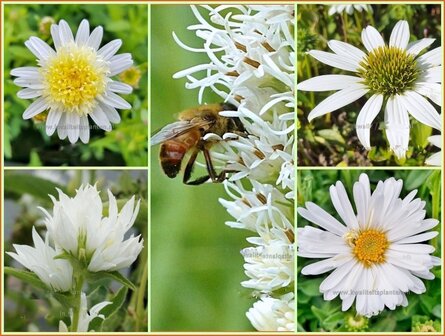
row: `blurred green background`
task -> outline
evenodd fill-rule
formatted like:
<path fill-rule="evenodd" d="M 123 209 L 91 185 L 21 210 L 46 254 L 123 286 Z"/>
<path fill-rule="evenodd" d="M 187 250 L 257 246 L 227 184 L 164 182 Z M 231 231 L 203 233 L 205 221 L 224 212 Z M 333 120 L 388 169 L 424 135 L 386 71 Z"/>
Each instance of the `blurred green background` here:
<path fill-rule="evenodd" d="M 59 5 L 47 4 L 6 4 L 4 14 L 4 126 L 4 153 L 6 165 L 55 166 L 61 165 L 84 166 L 146 166 L 148 160 L 147 147 L 148 129 L 147 124 L 148 112 L 147 60 L 148 52 L 147 40 L 148 36 L 148 5 L 122 4 L 117 5 L 93 4 L 63 4 Z M 53 47 L 52 39 L 49 33 L 51 19 L 58 23 L 60 19 L 66 20 L 75 34 L 80 23 L 85 18 L 89 20 L 91 30 L 100 24 L 104 29 L 104 36 L 101 46 L 117 37 L 124 41 L 119 53 L 131 52 L 136 67 L 124 73 L 125 78 L 118 78 L 135 87 L 133 93 L 121 96 L 133 106 L 130 110 L 118 110 L 122 120 L 119 124 L 113 124 L 113 131 L 107 132 L 92 128 L 89 144 L 84 144 L 79 141 L 72 146 L 67 139 L 61 141 L 56 134 L 50 137 L 46 135 L 44 127 L 36 127 L 35 123 L 42 123 L 36 118 L 29 120 L 22 120 L 22 113 L 33 101 L 18 98 L 16 94 L 21 88 L 15 85 L 10 74 L 11 69 L 24 66 L 37 66 L 35 57 L 23 44 L 30 36 L 38 36 Z M 90 118 L 90 125 L 94 123 Z"/>
<path fill-rule="evenodd" d="M 107 189 L 111 190 L 118 202 L 119 210 L 133 195 L 141 200 L 139 213 L 133 226 L 127 234 L 143 235 L 144 248 L 135 262 L 129 268 L 119 271 L 136 285 L 137 290 L 127 292 L 120 308 L 114 315 L 106 319 L 101 330 L 105 332 L 118 331 L 132 332 L 137 331 L 147 331 L 148 319 L 147 263 L 148 253 L 147 170 L 121 170 L 6 170 L 4 176 L 4 251 L 14 251 L 13 244 L 33 245 L 31 230 L 34 225 L 43 239 L 46 231 L 43 221 L 44 215 L 38 205 L 53 213 L 53 203 L 48 195 L 58 198 L 57 187 L 70 197 L 74 196 L 80 185 L 88 183 L 96 185 L 104 204 L 104 209 L 108 207 Z M 70 325 L 68 308 L 60 304 L 50 292 L 34 287 L 30 283 L 5 273 L 4 282 L 4 309 L 5 330 L 9 332 L 30 331 L 58 331 L 59 320 L 63 319 L 67 325 Z M 112 298 L 122 286 L 116 282 L 108 279 L 101 280 L 89 283 L 84 289 L 88 296 L 88 308 L 99 302 Z M 5 253 L 4 258 L 4 267 L 24 268 Z M 90 326 L 98 323 L 101 319 L 94 319 Z M 101 314 L 106 314 L 105 309 Z"/>
<path fill-rule="evenodd" d="M 307 117 L 310 111 L 325 98 L 334 92 L 311 92 L 297 91 L 298 103 L 297 107 L 298 121 L 298 165 L 303 166 L 423 166 L 425 159 L 438 150 L 426 140 L 433 132 L 431 127 L 423 125 L 411 117 L 410 140 L 406 159 L 398 160 L 390 149 L 384 130 L 384 111 L 383 107 L 371 126 L 371 150 L 367 151 L 358 140 L 355 127 L 358 114 L 370 95 L 368 94 L 354 102 L 316 119 L 309 123 Z M 353 16 L 345 13 L 328 15 L 330 5 L 310 4 L 297 5 L 297 74 L 298 82 L 320 75 L 333 74 L 353 74 L 327 65 L 305 53 L 310 50 L 331 51 L 326 43 L 332 39 L 346 42 L 365 51 L 361 37 L 362 29 L 369 25 L 374 27 L 382 34 L 387 45 L 395 24 L 400 20 L 407 20 L 410 31 L 410 42 L 427 37 L 437 40 L 421 53 L 424 53 L 441 45 L 441 4 L 419 4 L 411 5 L 395 4 L 372 4 L 372 11 L 354 11 Z M 439 112 L 440 107 L 432 103 Z"/>
<path fill-rule="evenodd" d="M 253 330 L 244 314 L 255 300 L 250 295 L 250 291 L 241 286 L 240 281 L 247 279 L 243 272 L 243 259 L 239 251 L 248 244 L 245 240 L 247 232 L 231 229 L 223 223 L 231 218 L 218 202 L 218 197 L 226 197 L 223 186 L 219 184 L 207 184 L 199 186 L 187 186 L 182 183 L 182 174 L 174 179 L 169 179 L 161 170 L 158 160 L 159 146 L 151 148 L 151 246 L 152 250 L 151 267 L 151 331 L 234 331 Z M 197 23 L 189 6 L 182 5 L 152 5 L 151 10 L 151 88 L 152 92 L 151 131 L 154 132 L 169 123 L 174 122 L 179 111 L 198 105 L 197 91 L 184 89 L 185 79 L 175 80 L 171 76 L 176 72 L 195 65 L 210 62 L 206 56 L 183 50 L 173 40 L 172 34 L 173 30 L 183 42 L 192 47 L 202 47 L 203 41 L 185 28 L 190 25 Z M 206 103 L 220 102 L 221 99 L 208 92 L 204 99 Z M 197 175 L 204 170 L 195 169 Z M 204 162 L 200 155 L 199 161 Z"/>
<path fill-rule="evenodd" d="M 323 331 L 328 332 L 359 331 L 381 332 L 406 331 L 416 331 L 416 326 L 427 321 L 431 321 L 431 325 L 440 332 L 441 314 L 441 275 L 442 271 L 441 267 L 434 267 L 431 271 L 437 277 L 433 280 L 422 280 L 426 287 L 426 292 L 420 295 L 412 293 L 407 294 L 409 305 L 405 307 L 397 307 L 393 312 L 386 308 L 383 312 L 367 321 L 367 328 L 356 330 L 348 329 L 348 319 L 356 319 L 355 304 L 346 312 L 341 312 L 341 301 L 338 297 L 331 301 L 325 301 L 319 291 L 320 284 L 329 273 L 315 276 L 305 276 L 301 274 L 301 268 L 318 260 L 307 258 L 298 258 L 297 303 L 298 318 L 297 331 Z M 352 194 L 353 186 L 361 173 L 366 173 L 370 179 L 372 192 L 379 180 L 384 180 L 390 177 L 403 180 L 402 198 L 414 189 L 418 189 L 417 197 L 426 202 L 426 218 L 432 218 L 441 219 L 441 173 L 440 169 L 430 170 L 380 170 L 367 171 L 355 170 L 301 170 L 297 172 L 298 193 L 297 206 L 303 206 L 306 201 L 314 202 L 336 218 L 341 220 L 334 208 L 330 198 L 329 187 L 337 181 L 342 181 L 349 195 L 349 199 L 353 200 Z M 432 230 L 439 231 L 439 235 L 428 242 L 436 248 L 434 255 L 441 257 L 441 236 L 442 224 L 440 223 Z M 309 225 L 316 226 L 299 215 L 297 223 L 298 227 Z"/>

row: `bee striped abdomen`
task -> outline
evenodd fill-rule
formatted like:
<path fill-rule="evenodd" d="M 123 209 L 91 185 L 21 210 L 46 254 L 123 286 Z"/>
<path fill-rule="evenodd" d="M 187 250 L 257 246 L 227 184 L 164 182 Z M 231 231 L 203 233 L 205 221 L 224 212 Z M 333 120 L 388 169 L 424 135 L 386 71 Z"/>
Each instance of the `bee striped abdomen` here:
<path fill-rule="evenodd" d="M 176 177 L 179 172 L 181 167 L 181 163 L 188 149 L 185 145 L 173 140 L 171 140 L 162 144 L 160 150 L 160 160 L 161 166 L 164 172 L 168 177 L 172 178 Z"/>

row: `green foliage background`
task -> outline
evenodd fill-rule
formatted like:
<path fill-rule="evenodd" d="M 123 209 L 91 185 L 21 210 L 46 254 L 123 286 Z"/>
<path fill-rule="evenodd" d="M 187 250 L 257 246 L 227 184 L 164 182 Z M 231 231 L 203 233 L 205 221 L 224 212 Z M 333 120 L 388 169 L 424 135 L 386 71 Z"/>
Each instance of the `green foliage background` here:
<path fill-rule="evenodd" d="M 152 244 L 151 273 L 151 300 L 152 304 L 151 327 L 153 331 L 231 331 L 253 330 L 244 314 L 255 300 L 249 296 L 251 291 L 243 288 L 239 283 L 247 277 L 243 273 L 243 259 L 239 252 L 247 244 L 244 239 L 247 233 L 227 227 L 224 222 L 230 218 L 224 209 L 218 202 L 218 197 L 226 197 L 223 186 L 219 184 L 207 184 L 199 186 L 187 186 L 182 183 L 182 175 L 170 180 L 161 170 L 158 160 L 159 145 L 151 149 L 151 238 Z M 176 71 L 209 61 L 206 56 L 183 50 L 173 40 L 172 34 L 173 30 L 183 42 L 190 46 L 201 47 L 203 42 L 185 28 L 189 25 L 197 23 L 188 5 L 153 5 L 151 26 L 152 96 L 151 127 L 152 133 L 174 120 L 181 110 L 198 105 L 197 91 L 184 89 L 185 79 L 175 80 L 171 77 Z M 222 100 L 207 92 L 204 99 L 206 103 L 218 102 Z M 196 176 L 205 171 L 196 168 Z"/>
<path fill-rule="evenodd" d="M 117 199 L 119 210 L 134 195 L 141 200 L 140 211 L 132 229 L 135 235 L 141 234 L 144 240 L 144 247 L 135 263 L 121 273 L 136 285 L 136 290 L 130 290 L 118 283 L 102 276 L 97 281 L 89 282 L 85 289 L 89 309 L 95 304 L 108 300 L 114 303 L 101 311 L 107 319 L 101 326 L 101 319 L 96 318 L 90 324 L 90 330 L 109 332 L 116 331 L 131 332 L 148 330 L 148 299 L 147 276 L 148 260 L 147 171 L 124 172 L 111 170 L 82 172 L 81 170 L 71 171 L 66 170 L 57 172 L 40 171 L 40 175 L 34 171 L 20 170 L 22 171 L 6 171 L 4 177 L 5 206 L 4 239 L 4 251 L 14 251 L 13 244 L 24 244 L 33 246 L 31 232 L 33 225 L 44 239 L 46 231 L 42 222 L 43 212 L 36 207 L 40 206 L 52 212 L 53 204 L 48 194 L 58 198 L 57 187 L 70 196 L 75 196 L 75 191 L 83 183 L 96 184 L 104 204 L 104 211 L 108 209 L 108 198 L 106 189 L 110 189 Z M 9 332 L 38 331 L 57 331 L 60 319 L 70 326 L 69 307 L 64 305 L 70 298 L 69 293 L 55 293 L 49 289 L 38 279 L 20 277 L 23 268 L 9 256 L 4 254 L 4 265 L 21 269 L 13 273 L 5 271 L 4 284 L 4 329 Z"/>
<path fill-rule="evenodd" d="M 147 39 L 148 35 L 148 11 L 146 5 L 124 4 L 115 5 L 95 4 L 6 4 L 4 14 L 4 135 L 5 161 L 6 165 L 55 166 L 61 165 L 84 166 L 124 166 L 145 166 L 148 160 L 147 147 L 148 129 L 147 125 L 148 113 L 147 61 L 148 53 Z M 122 95 L 133 107 L 129 110 L 118 110 L 122 120 L 109 132 L 92 129 L 89 144 L 84 144 L 79 141 L 72 146 L 67 139 L 61 141 L 56 134 L 50 137 L 46 135 L 44 127 L 37 127 L 32 120 L 22 120 L 22 113 L 32 101 L 20 99 L 15 94 L 21 89 L 14 84 L 9 70 L 23 66 L 37 66 L 35 57 L 23 44 L 30 36 L 38 36 L 52 46 L 52 40 L 49 34 L 38 30 L 42 18 L 50 16 L 57 22 L 61 19 L 66 20 L 75 34 L 82 19 L 89 19 L 91 29 L 100 25 L 105 29 L 102 45 L 116 38 L 123 39 L 123 44 L 118 53 L 131 52 L 135 65 L 139 67 L 142 76 L 138 86 L 131 95 Z"/>
<path fill-rule="evenodd" d="M 395 156 L 389 149 L 389 145 L 384 132 L 384 113 L 383 108 L 374 121 L 371 130 L 371 151 L 366 151 L 357 138 L 355 128 L 357 116 L 369 96 L 366 95 L 355 102 L 344 107 L 308 122 L 307 117 L 312 108 L 333 92 L 308 92 L 298 91 L 298 164 L 304 166 L 365 166 L 376 165 L 381 166 L 390 165 L 423 166 L 425 158 L 439 150 L 428 142 L 427 138 L 432 134 L 432 129 L 411 118 L 410 141 L 406 160 L 397 160 Z M 387 44 L 394 25 L 400 20 L 408 20 L 412 41 L 427 37 L 437 39 L 426 51 L 441 46 L 441 8 L 439 4 L 431 5 L 420 4 L 416 5 L 393 4 L 387 5 L 372 5 L 373 13 L 355 11 L 353 15 L 343 14 L 328 15 L 329 5 L 297 5 L 297 70 L 298 82 L 320 75 L 333 74 L 352 74 L 326 65 L 305 53 L 310 50 L 330 51 L 326 43 L 333 39 L 347 42 L 365 51 L 361 39 L 361 31 L 370 24 L 382 33 Z M 436 107 L 440 112 L 440 107 Z"/>
<path fill-rule="evenodd" d="M 319 285 L 328 273 L 318 276 L 305 276 L 301 274 L 301 269 L 305 266 L 318 260 L 316 259 L 298 258 L 297 276 L 297 308 L 298 312 L 297 325 L 298 331 L 366 331 L 377 332 L 412 331 L 418 322 L 432 320 L 436 328 L 440 331 L 441 311 L 441 267 L 435 267 L 431 270 L 437 277 L 433 280 L 423 280 L 428 291 L 419 295 L 411 293 L 407 295 L 409 305 L 405 307 L 399 307 L 392 311 L 385 309 L 382 313 L 368 321 L 368 328 L 357 330 L 348 329 L 347 319 L 355 317 L 354 307 L 347 312 L 341 312 L 341 301 L 338 297 L 332 301 L 325 301 L 319 291 Z M 310 201 L 316 203 L 329 213 L 341 221 L 330 200 L 329 187 L 339 180 L 343 182 L 351 200 L 353 185 L 361 173 L 368 173 L 373 191 L 379 180 L 384 180 L 392 176 L 404 181 L 401 197 L 405 197 L 411 190 L 418 189 L 417 196 L 426 202 L 426 218 L 435 218 L 441 220 L 441 170 L 397 170 L 393 171 L 381 170 L 368 171 L 352 170 L 301 170 L 297 173 L 298 193 L 298 206 L 304 206 L 305 202 Z M 441 246 L 440 235 L 429 242 L 436 248 L 434 255 L 440 257 Z M 315 225 L 299 216 L 297 223 L 298 227 L 303 227 L 307 225 Z M 442 222 L 434 229 L 441 232 Z"/>

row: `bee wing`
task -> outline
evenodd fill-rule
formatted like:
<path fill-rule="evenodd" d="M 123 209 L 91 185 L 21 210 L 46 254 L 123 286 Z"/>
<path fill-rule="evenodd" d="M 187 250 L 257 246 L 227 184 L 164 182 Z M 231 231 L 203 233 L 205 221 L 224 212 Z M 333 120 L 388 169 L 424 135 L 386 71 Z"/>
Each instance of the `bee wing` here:
<path fill-rule="evenodd" d="M 162 142 L 175 138 L 186 133 L 192 129 L 204 127 L 210 124 L 212 122 L 204 121 L 199 122 L 187 121 L 177 121 L 167 125 L 160 130 L 156 134 L 151 137 L 151 146 L 156 145 Z"/>

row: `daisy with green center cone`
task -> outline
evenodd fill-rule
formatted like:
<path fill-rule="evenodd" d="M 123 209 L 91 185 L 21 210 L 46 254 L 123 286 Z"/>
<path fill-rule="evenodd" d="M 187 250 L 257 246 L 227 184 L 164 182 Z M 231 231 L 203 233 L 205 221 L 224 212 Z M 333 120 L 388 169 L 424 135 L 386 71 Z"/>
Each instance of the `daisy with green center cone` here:
<path fill-rule="evenodd" d="M 441 46 L 420 55 L 424 49 L 431 45 L 436 39 L 426 38 L 409 43 L 410 35 L 408 23 L 400 20 L 393 29 L 387 46 L 380 33 L 372 26 L 366 27 L 362 32 L 362 40 L 367 53 L 356 47 L 342 41 L 332 40 L 327 43 L 333 53 L 316 50 L 308 51 L 309 55 L 321 62 L 333 67 L 355 73 L 355 75 L 323 75 L 308 79 L 298 84 L 297 89 L 303 91 L 327 91 L 340 90 L 319 103 L 308 115 L 309 121 L 328 113 L 339 109 L 359 99 L 367 94 L 371 95 L 362 108 L 357 118 L 356 125 L 357 136 L 364 147 L 369 150 L 371 146 L 370 137 L 370 126 L 384 105 L 385 130 L 391 149 L 399 159 L 403 159 L 408 148 L 410 132 L 409 114 L 420 122 L 440 131 L 442 124 L 440 115 L 431 101 L 438 106 L 442 106 L 442 65 Z"/>
<path fill-rule="evenodd" d="M 300 216 L 320 227 L 307 226 L 298 229 L 298 253 L 299 257 L 324 259 L 305 266 L 301 271 L 303 275 L 317 275 L 332 271 L 320 285 L 319 289 L 325 300 L 332 300 L 340 295 L 343 311 L 349 310 L 355 301 L 355 308 L 358 315 L 369 317 L 379 314 L 386 307 L 393 311 L 398 306 L 407 306 L 408 302 L 406 294 L 410 291 L 419 295 L 427 290 L 420 278 L 430 280 L 434 279 L 434 275 L 431 271 L 432 267 L 441 265 L 441 259 L 430 255 L 435 250 L 433 246 L 424 243 L 438 235 L 438 231 L 429 231 L 440 222 L 436 219 L 425 218 L 425 202 L 415 197 L 417 190 L 412 191 L 404 198 L 399 198 L 404 181 L 392 178 L 378 182 L 376 189 L 371 194 L 371 187 L 367 174 L 360 174 L 359 181 L 354 184 L 353 193 L 357 213 L 355 213 L 344 186 L 340 181 L 330 187 L 330 195 L 334 207 L 344 224 L 339 221 L 313 202 L 306 202 L 305 206 L 297 209 Z"/>
<path fill-rule="evenodd" d="M 25 88 L 17 93 L 19 98 L 28 99 L 38 98 L 23 112 L 23 119 L 30 119 L 48 110 L 46 121 L 46 132 L 50 137 L 56 130 L 60 139 L 68 138 L 71 144 L 77 142 L 79 138 L 84 143 L 88 143 L 90 136 L 89 116 L 98 127 L 106 131 L 111 131 L 111 123 L 119 123 L 121 119 L 116 109 L 128 109 L 132 106 L 116 93 L 127 94 L 132 93 L 132 86 L 110 79 L 133 65 L 131 54 L 127 53 L 115 55 L 123 42 L 119 39 L 113 40 L 99 49 L 103 34 L 102 26 L 97 27 L 90 33 L 89 21 L 85 20 L 81 21 L 75 38 L 66 20 L 61 20 L 58 25 L 51 25 L 51 35 L 54 42 L 55 50 L 38 37 L 32 37 L 25 42 L 26 47 L 36 56 L 39 67 L 22 67 L 13 69 L 10 75 L 18 77 L 13 81 L 16 85 Z"/>

